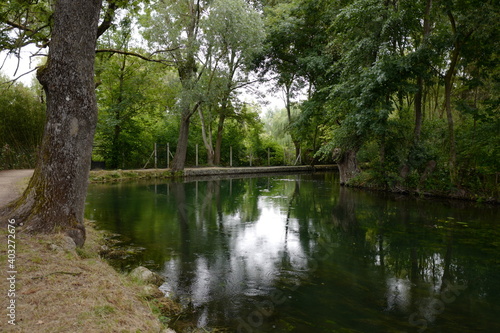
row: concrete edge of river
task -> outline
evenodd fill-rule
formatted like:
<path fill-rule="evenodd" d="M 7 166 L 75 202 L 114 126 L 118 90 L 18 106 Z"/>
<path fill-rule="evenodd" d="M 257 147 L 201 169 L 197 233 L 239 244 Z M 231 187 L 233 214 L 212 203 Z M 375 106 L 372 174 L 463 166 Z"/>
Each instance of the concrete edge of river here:
<path fill-rule="evenodd" d="M 218 177 L 242 175 L 267 174 L 279 174 L 322 171 L 337 170 L 337 165 L 319 165 L 315 166 L 307 165 L 299 166 L 278 166 L 256 167 L 211 167 L 185 168 L 183 171 L 175 172 L 169 169 L 147 169 L 125 170 L 92 170 L 90 173 L 90 182 L 95 183 L 100 183 L 113 182 L 125 180 L 142 179 L 153 179 L 157 178 L 161 179 L 178 178 Z"/>

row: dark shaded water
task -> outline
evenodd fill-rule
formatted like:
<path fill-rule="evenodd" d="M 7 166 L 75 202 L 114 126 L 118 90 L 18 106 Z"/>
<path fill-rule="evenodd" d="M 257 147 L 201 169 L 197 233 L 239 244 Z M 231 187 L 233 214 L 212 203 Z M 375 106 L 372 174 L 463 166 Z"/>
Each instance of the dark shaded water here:
<path fill-rule="evenodd" d="M 463 202 L 408 198 L 339 187 L 336 173 L 322 173 L 225 180 L 195 181 L 184 183 L 139 183 L 90 186 L 87 200 L 86 217 L 96 221 L 99 227 L 123 235 L 129 244 L 145 248 L 140 256 L 133 257 L 133 262 L 122 260 L 122 266 L 143 264 L 164 275 L 168 281 L 162 288 L 193 308 L 199 326 L 230 326 L 239 332 L 500 332 L 500 208 Z"/>

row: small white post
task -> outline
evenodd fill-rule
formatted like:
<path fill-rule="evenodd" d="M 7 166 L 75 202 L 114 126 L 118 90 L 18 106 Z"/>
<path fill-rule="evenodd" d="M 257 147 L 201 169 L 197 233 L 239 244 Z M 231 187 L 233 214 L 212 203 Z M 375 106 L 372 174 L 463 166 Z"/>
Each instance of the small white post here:
<path fill-rule="evenodd" d="M 198 144 L 196 144 L 196 166 L 198 166 Z"/>
<path fill-rule="evenodd" d="M 169 143 L 167 143 L 167 168 L 170 168 L 170 152 Z"/>
<path fill-rule="evenodd" d="M 155 141 L 154 146 L 154 167 L 156 170 L 157 166 L 157 144 Z"/>
<path fill-rule="evenodd" d="M 233 155 L 232 146 L 230 146 L 230 167 L 234 166 L 233 165 L 232 161 Z"/>

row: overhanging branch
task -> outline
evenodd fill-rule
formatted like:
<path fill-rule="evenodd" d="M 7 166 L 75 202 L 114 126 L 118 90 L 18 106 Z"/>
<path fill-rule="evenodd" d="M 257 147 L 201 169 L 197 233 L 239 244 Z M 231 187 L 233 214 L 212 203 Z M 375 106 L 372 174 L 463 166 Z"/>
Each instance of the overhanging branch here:
<path fill-rule="evenodd" d="M 146 61 L 160 63 L 167 66 L 171 66 L 175 63 L 173 61 L 158 59 L 153 59 L 148 56 L 140 54 L 135 52 L 119 50 L 115 49 L 98 49 L 97 48 L 96 53 L 105 53 L 120 54 L 132 56 L 137 57 Z"/>
<path fill-rule="evenodd" d="M 9 20 L 5 20 L 4 23 L 18 29 L 29 32 L 33 33 L 37 32 L 31 29 L 26 26 L 20 24 Z"/>
<path fill-rule="evenodd" d="M 0 82 L 0 84 L 8 84 L 12 85 L 13 84 L 22 77 L 31 73 L 37 70 L 39 68 L 37 67 L 33 69 L 32 69 L 27 72 L 26 72 L 11 80 L 4 82 Z"/>

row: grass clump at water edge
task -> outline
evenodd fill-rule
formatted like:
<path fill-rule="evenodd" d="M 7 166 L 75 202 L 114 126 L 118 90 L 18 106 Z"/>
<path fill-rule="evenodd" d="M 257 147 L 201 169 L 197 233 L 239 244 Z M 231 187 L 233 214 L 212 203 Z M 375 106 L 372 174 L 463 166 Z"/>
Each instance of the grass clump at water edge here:
<path fill-rule="evenodd" d="M 67 237 L 60 234 L 52 235 L 31 235 L 23 233 L 16 234 L 16 259 L 15 264 L 16 272 L 16 311 L 15 326 L 8 324 L 5 318 L 0 323 L 0 331 L 5 332 L 142 332 L 174 332 L 166 330 L 166 326 L 160 322 L 161 314 L 152 314 L 157 302 L 151 295 L 146 295 L 144 286 L 132 281 L 128 277 L 117 272 L 98 255 L 103 235 L 87 223 L 87 240 L 83 249 L 76 249 L 68 244 Z M 0 261 L 7 263 L 7 247 L 0 248 Z M 0 284 L 1 290 L 8 290 L 8 279 L 2 278 Z M 2 239 L 7 239 L 6 230 L 1 230 Z M 4 305 L 8 303 L 7 293 L 3 294 Z"/>

